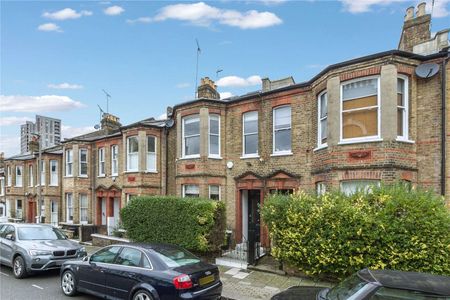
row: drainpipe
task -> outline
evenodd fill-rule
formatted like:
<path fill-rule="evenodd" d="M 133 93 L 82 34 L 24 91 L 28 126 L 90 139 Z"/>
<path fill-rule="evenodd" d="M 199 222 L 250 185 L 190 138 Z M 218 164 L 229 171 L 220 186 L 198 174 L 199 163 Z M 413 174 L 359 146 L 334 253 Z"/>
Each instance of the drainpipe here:
<path fill-rule="evenodd" d="M 450 57 L 449 52 L 449 48 L 446 48 L 447 56 L 442 62 L 441 90 L 442 101 L 441 130 L 441 138 L 442 142 L 441 151 L 441 159 L 442 157 L 441 166 L 441 195 L 445 197 L 446 187 L 446 66 Z"/>
<path fill-rule="evenodd" d="M 164 195 L 168 195 L 168 156 L 168 130 L 167 124 L 164 128 L 165 147 L 165 181 L 164 185 L 165 189 Z"/>

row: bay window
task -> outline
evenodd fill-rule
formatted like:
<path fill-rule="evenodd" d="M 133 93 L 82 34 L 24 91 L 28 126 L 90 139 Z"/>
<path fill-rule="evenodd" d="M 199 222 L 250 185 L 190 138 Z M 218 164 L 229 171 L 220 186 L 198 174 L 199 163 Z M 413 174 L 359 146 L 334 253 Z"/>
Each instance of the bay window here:
<path fill-rule="evenodd" d="M 258 156 L 258 111 L 252 111 L 243 114 L 243 157 Z"/>
<path fill-rule="evenodd" d="M 407 77 L 401 77 L 397 78 L 397 139 L 404 140 L 408 140 L 408 124 L 409 114 L 408 91 L 408 84 Z"/>
<path fill-rule="evenodd" d="M 80 224 L 87 224 L 88 222 L 88 199 L 87 194 L 79 194 L 79 200 L 80 218 Z"/>
<path fill-rule="evenodd" d="M 45 177 L 45 162 L 46 161 L 42 160 L 40 162 L 40 185 L 43 186 L 47 183 L 44 182 L 46 182 Z"/>
<path fill-rule="evenodd" d="M 274 109 L 273 112 L 273 154 L 291 154 L 291 106 L 283 106 Z"/>
<path fill-rule="evenodd" d="M 73 150 L 71 149 L 65 151 L 65 176 L 70 177 L 68 176 L 73 176 Z"/>
<path fill-rule="evenodd" d="M 341 86 L 341 108 L 342 116 L 341 120 L 342 124 L 341 129 L 341 141 L 361 141 L 379 138 L 379 78 L 369 78 L 350 82 Z"/>
<path fill-rule="evenodd" d="M 327 107 L 327 94 L 328 93 L 324 92 L 318 96 L 318 117 L 317 126 L 318 130 L 317 141 L 317 146 L 320 147 L 326 147 L 327 145 L 327 135 L 328 131 L 327 126 L 327 116 L 328 112 Z"/>
<path fill-rule="evenodd" d="M 50 185 L 54 186 L 58 186 L 58 161 L 56 160 L 50 160 Z"/>
<path fill-rule="evenodd" d="M 198 115 L 195 116 L 191 116 L 183 118 L 182 125 L 182 157 L 188 158 L 191 157 L 200 157 L 200 120 Z"/>
<path fill-rule="evenodd" d="M 147 171 L 152 172 L 156 172 L 156 138 L 152 136 L 147 136 L 147 154 L 146 159 Z"/>
<path fill-rule="evenodd" d="M 98 151 L 98 176 L 105 176 L 105 148 L 99 148 Z"/>
<path fill-rule="evenodd" d="M 73 223 L 73 200 L 72 193 L 66 193 L 66 222 L 69 223 Z"/>
<path fill-rule="evenodd" d="M 218 185 L 210 185 L 209 188 L 209 199 L 214 200 L 220 200 L 220 186 Z"/>
<path fill-rule="evenodd" d="M 88 150 L 86 149 L 80 149 L 79 152 L 79 176 L 83 177 L 87 177 L 88 175 L 88 163 L 87 159 L 88 155 L 87 156 Z"/>
<path fill-rule="evenodd" d="M 33 165 L 29 165 L 28 170 L 28 183 L 29 187 L 33 187 L 34 185 L 34 180 Z"/>
<path fill-rule="evenodd" d="M 113 176 L 117 176 L 118 174 L 118 145 L 114 145 L 112 146 L 111 147 L 111 175 Z"/>
<path fill-rule="evenodd" d="M 379 186 L 381 181 L 377 180 L 348 180 L 346 181 L 341 181 L 340 186 L 342 192 L 346 195 L 351 195 L 357 192 L 370 192 L 371 188 L 375 186 Z"/>
<path fill-rule="evenodd" d="M 138 171 L 138 163 L 139 159 L 138 152 L 139 148 L 138 137 L 136 136 L 132 136 L 127 139 L 127 171 Z"/>
<path fill-rule="evenodd" d="M 211 114 L 210 116 L 209 114 L 209 132 L 208 136 L 209 140 L 209 157 L 213 157 L 218 158 L 220 157 L 220 116 L 215 114 Z"/>
<path fill-rule="evenodd" d="M 12 179 L 11 168 L 10 166 L 7 166 L 7 186 L 10 187 L 11 187 L 12 183 Z"/>

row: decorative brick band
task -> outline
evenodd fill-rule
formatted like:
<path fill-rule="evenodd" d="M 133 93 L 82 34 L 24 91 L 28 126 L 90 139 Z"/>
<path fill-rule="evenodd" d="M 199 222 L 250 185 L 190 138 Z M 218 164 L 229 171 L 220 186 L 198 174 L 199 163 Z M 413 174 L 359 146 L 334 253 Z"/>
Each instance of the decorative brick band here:
<path fill-rule="evenodd" d="M 398 73 L 409 75 L 412 75 L 414 72 L 414 68 L 409 66 L 402 65 L 398 65 L 397 68 Z"/>
<path fill-rule="evenodd" d="M 344 180 L 363 179 L 377 179 L 377 180 L 381 179 L 381 171 L 376 171 L 357 170 L 353 171 L 346 171 L 339 174 L 339 175 L 340 180 Z"/>
<path fill-rule="evenodd" d="M 369 76 L 373 75 L 377 75 L 381 73 L 381 66 L 377 66 L 362 70 L 361 70 L 345 73 L 340 75 L 340 81 L 345 81 L 356 78 Z"/>

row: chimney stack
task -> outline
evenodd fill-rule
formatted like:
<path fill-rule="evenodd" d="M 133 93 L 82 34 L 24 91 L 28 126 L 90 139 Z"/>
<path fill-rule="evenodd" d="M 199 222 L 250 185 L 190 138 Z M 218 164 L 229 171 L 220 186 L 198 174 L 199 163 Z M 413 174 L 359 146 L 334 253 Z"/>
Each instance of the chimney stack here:
<path fill-rule="evenodd" d="M 120 120 L 118 117 L 108 113 L 103 113 L 101 123 L 101 129 L 106 131 L 108 133 L 112 132 L 112 131 L 120 128 L 121 126 Z"/>
<path fill-rule="evenodd" d="M 197 98 L 204 98 L 209 99 L 220 100 L 220 95 L 217 91 L 217 87 L 214 82 L 214 81 L 209 78 L 210 77 L 206 77 L 201 79 L 201 82 L 199 88 L 198 86 L 197 94 Z"/>
<path fill-rule="evenodd" d="M 414 7 L 407 8 L 402 31 L 401 37 L 399 42 L 398 49 L 409 52 L 413 52 L 413 47 L 424 42 L 428 41 L 431 37 L 430 27 L 431 19 L 431 15 L 426 13 L 426 3 L 422 1 L 417 7 L 416 15 L 414 17 Z"/>

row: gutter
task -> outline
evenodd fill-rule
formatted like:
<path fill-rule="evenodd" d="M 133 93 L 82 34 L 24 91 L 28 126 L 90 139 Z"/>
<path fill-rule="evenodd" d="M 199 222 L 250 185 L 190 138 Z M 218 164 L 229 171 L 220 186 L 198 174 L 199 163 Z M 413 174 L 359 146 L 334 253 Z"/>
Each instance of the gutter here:
<path fill-rule="evenodd" d="M 441 195 L 445 197 L 446 191 L 446 66 L 450 57 L 449 48 L 445 49 L 447 50 L 446 56 L 442 62 L 441 90 L 442 101 L 441 128 L 441 137 L 442 141 L 441 152 Z"/>

